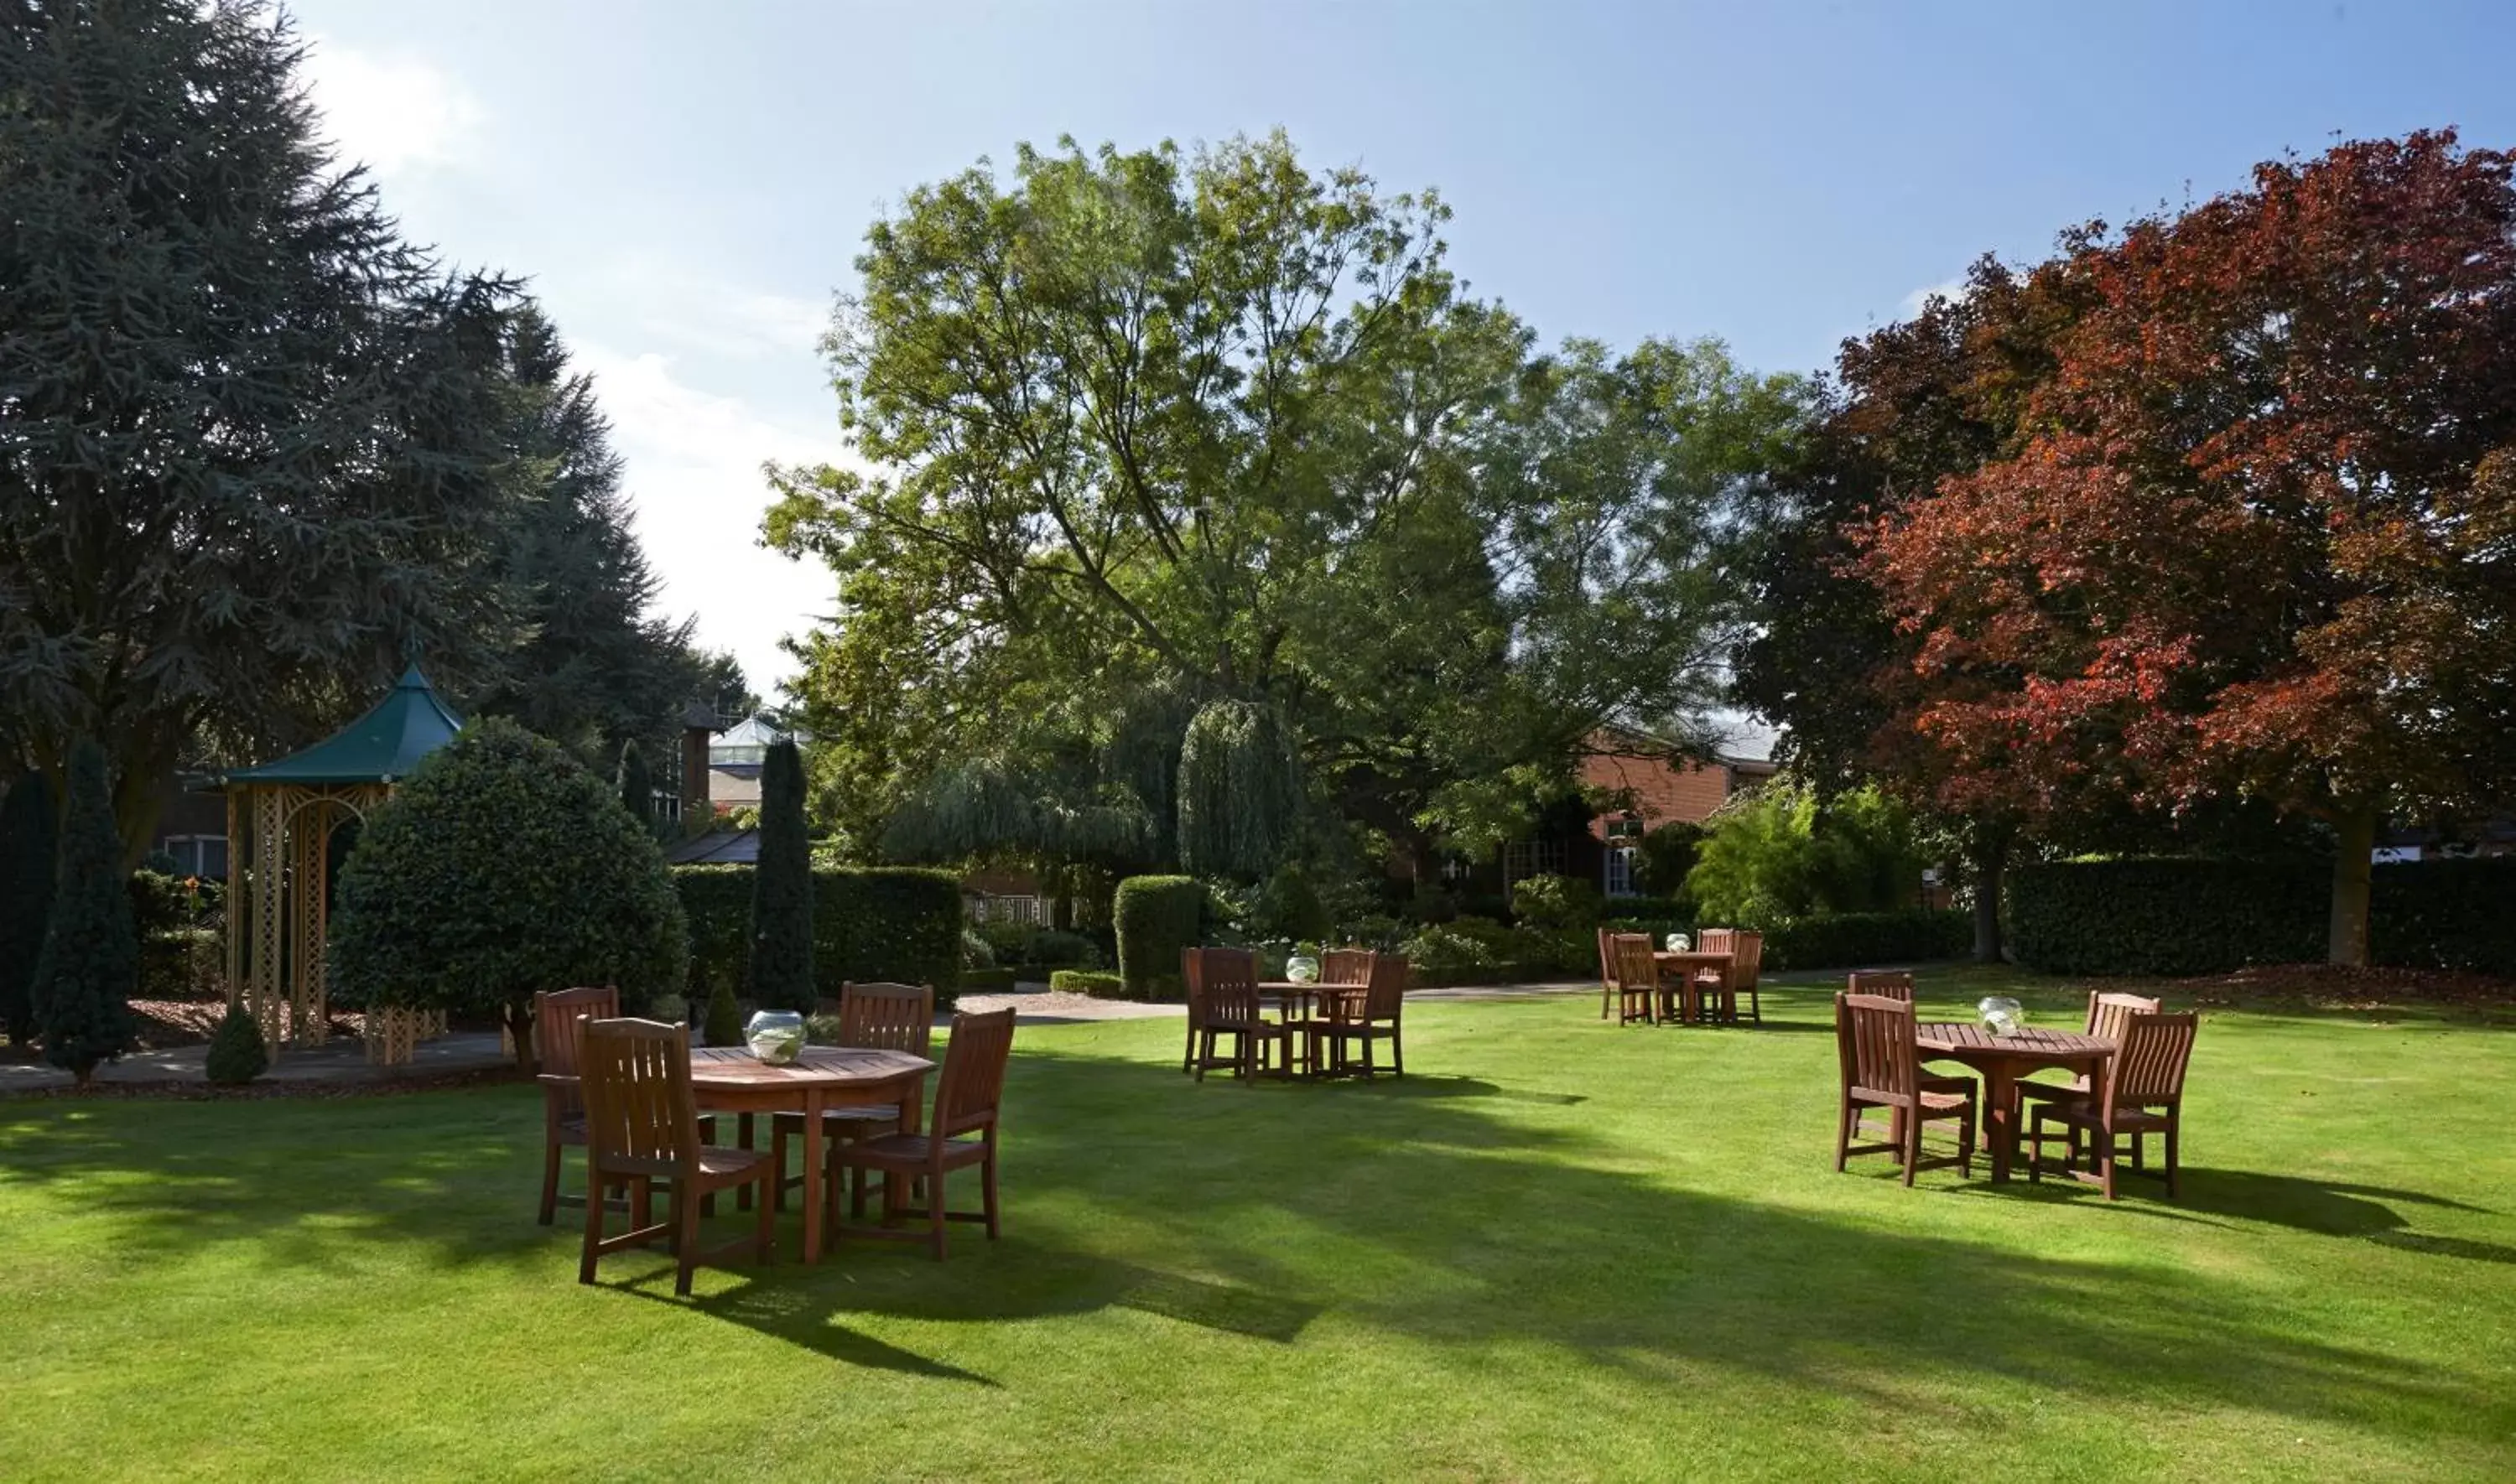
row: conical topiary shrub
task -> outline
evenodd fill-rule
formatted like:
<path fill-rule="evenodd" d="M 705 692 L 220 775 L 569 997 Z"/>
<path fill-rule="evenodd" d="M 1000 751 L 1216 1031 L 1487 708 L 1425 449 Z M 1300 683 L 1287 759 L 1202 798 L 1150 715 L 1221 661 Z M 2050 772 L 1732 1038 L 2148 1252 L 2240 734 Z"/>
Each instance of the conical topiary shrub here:
<path fill-rule="evenodd" d="M 763 768 L 758 860 L 755 866 L 748 992 L 756 1007 L 811 1011 L 816 1004 L 813 929 L 813 885 L 804 800 L 805 782 L 799 753 L 792 739 L 782 739 L 769 746 Z"/>
<path fill-rule="evenodd" d="M 256 1016 L 241 1002 L 231 1005 L 214 1034 L 206 1051 L 205 1076 L 211 1084 L 223 1086 L 241 1086 L 249 1083 L 268 1070 L 268 1051 Z"/>
<path fill-rule="evenodd" d="M 731 1047 L 742 1044 L 742 1030 L 737 1004 L 730 980 L 719 978 L 716 983 L 706 1004 L 702 1033 L 704 1044 L 710 1047 Z"/>
<path fill-rule="evenodd" d="M 32 988 L 34 1018 L 48 1062 L 73 1073 L 80 1087 L 88 1085 L 99 1062 L 119 1056 L 132 1035 L 127 1002 L 138 978 L 139 943 L 120 837 L 115 823 L 105 756 L 93 740 L 81 739 L 72 750 L 54 900 Z"/>
<path fill-rule="evenodd" d="M 0 1027 L 15 1044 L 30 1042 L 34 1031 L 32 990 L 34 968 L 41 953 L 56 885 L 57 822 L 53 793 L 43 773 L 29 771 L 17 780 L 0 803 Z"/>

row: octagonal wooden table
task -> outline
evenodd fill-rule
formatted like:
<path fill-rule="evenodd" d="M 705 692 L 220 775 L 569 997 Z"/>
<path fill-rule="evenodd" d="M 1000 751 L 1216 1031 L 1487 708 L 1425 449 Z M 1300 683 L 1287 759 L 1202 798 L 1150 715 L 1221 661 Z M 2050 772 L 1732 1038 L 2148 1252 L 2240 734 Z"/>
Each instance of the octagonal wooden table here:
<path fill-rule="evenodd" d="M 1997 1183 L 2010 1178 L 2019 1134 L 2014 1114 L 2015 1085 L 2023 1074 L 2046 1067 L 2065 1067 L 2086 1073 L 2094 1085 L 2102 1064 L 2117 1050 L 2113 1041 L 2078 1033 L 2025 1027 L 2007 1036 L 1996 1036 L 1985 1024 L 1962 1022 L 1920 1022 L 1915 1027 L 1915 1046 L 1920 1058 L 1957 1060 L 1982 1074 L 1984 1101 L 1981 1109 L 1980 1141 L 1991 1159 L 1991 1178 Z"/>
<path fill-rule="evenodd" d="M 925 1057 L 895 1051 L 810 1047 L 793 1063 L 778 1065 L 761 1061 L 745 1048 L 693 1049 L 691 1075 L 694 1102 L 701 1111 L 741 1114 L 741 1143 L 750 1148 L 753 1113 L 794 1112 L 803 1116 L 803 1260 L 813 1263 L 821 1257 L 825 1241 L 824 1207 L 834 1199 L 824 1192 L 823 1111 L 834 1106 L 890 1105 L 898 1108 L 902 1132 L 916 1133 L 923 1080 L 936 1064 Z"/>

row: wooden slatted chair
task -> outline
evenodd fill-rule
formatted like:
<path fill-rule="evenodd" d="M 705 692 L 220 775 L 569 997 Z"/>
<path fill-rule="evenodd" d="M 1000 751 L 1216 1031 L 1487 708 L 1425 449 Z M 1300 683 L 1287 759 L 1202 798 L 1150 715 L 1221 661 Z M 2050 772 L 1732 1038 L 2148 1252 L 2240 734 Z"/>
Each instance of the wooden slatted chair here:
<path fill-rule="evenodd" d="M 1620 988 L 1613 941 L 1617 934 L 1611 928 L 1601 927 L 1596 929 L 1602 990 L 1601 1019 L 1609 1018 L 1611 1008 L 1618 999 Z"/>
<path fill-rule="evenodd" d="M 1637 1020 L 1657 1023 L 1658 967 L 1654 955 L 1653 940 L 1648 933 L 1619 932 L 1607 935 L 1607 947 L 1618 1008 L 1618 1024 L 1628 1024 Z"/>
<path fill-rule="evenodd" d="M 2170 1199 L 2178 1193 L 2180 1109 L 2184 1079 L 2199 1027 L 2196 1014 L 2132 1011 L 2124 1015 L 2118 1048 L 2108 1061 L 2096 1094 L 2074 1102 L 2046 1102 L 2036 1107 L 2031 1132 L 2030 1178 L 2040 1178 L 2048 1121 L 2068 1134 L 2070 1156 L 2062 1170 L 2073 1177 L 2101 1186 L 2108 1201 L 2117 1198 L 2116 1179 L 2123 1136 L 2132 1136 L 2136 1170 L 2139 1136 L 2158 1132 L 2164 1135 L 2164 1179 Z M 2082 1134 L 2093 1137 L 2094 1174 L 2076 1167 Z"/>
<path fill-rule="evenodd" d="M 1361 997 L 1340 997 L 1331 1003 L 1328 1020 L 1322 1034 L 1328 1044 L 1329 1061 L 1337 1070 L 1369 1078 L 1377 1075 L 1372 1047 L 1381 1040 L 1391 1046 L 1391 1068 L 1395 1076 L 1404 1077 L 1403 1037 L 1403 1010 L 1410 970 L 1407 959 L 1394 954 L 1373 956 L 1369 980 Z M 1350 1053 L 1349 1046 L 1360 1046 L 1361 1058 L 1359 1067 Z"/>
<path fill-rule="evenodd" d="M 1272 1070 L 1278 1075 L 1289 1076 L 1291 1034 L 1284 1024 L 1267 1019 L 1259 992 L 1254 954 L 1245 949 L 1196 948 L 1186 951 L 1184 969 L 1189 987 L 1195 1042 L 1191 1058 L 1193 1074 L 1200 1083 L 1206 1071 L 1220 1068 L 1248 1080 Z M 1219 1045 L 1226 1036 L 1234 1041 L 1233 1054 L 1220 1054 Z"/>
<path fill-rule="evenodd" d="M 1725 971 L 1710 966 L 1698 966 L 1688 970 L 1700 1018 L 1707 1020 L 1715 1018 L 1714 1007 L 1720 1002 Z M 1735 929 L 1724 928 L 1706 928 L 1698 930 L 1694 945 L 1697 951 L 1704 953 L 1735 953 Z"/>
<path fill-rule="evenodd" d="M 1914 998 L 1914 977 L 1909 971 L 1902 970 L 1852 971 L 1848 977 L 1847 993 L 1858 995 L 1868 995 L 1896 999 L 1910 1004 Z"/>
<path fill-rule="evenodd" d="M 927 1057 L 932 1039 L 934 992 L 931 986 L 880 982 L 843 983 L 838 1012 L 840 1023 L 837 1040 L 840 1047 L 895 1051 Z M 823 1112 L 823 1138 L 844 1141 L 899 1132 L 899 1110 L 887 1105 L 853 1105 L 827 1108 Z M 779 1171 L 779 1205 L 783 1207 L 785 1189 L 802 1186 L 803 1174 L 786 1175 L 788 1141 L 801 1139 L 805 1127 L 802 1113 L 779 1112 L 773 1117 L 773 1156 Z"/>
<path fill-rule="evenodd" d="M 580 1017 L 610 1019 L 619 1017 L 618 990 L 606 986 L 536 992 L 533 998 L 533 1040 L 544 1101 L 544 1172 L 537 1218 L 540 1225 L 553 1225 L 559 1204 L 583 1205 L 584 1197 L 560 1193 L 564 1148 L 586 1145 L 585 1112 L 579 1076 L 581 1056 Z"/>
<path fill-rule="evenodd" d="M 1886 997 L 1839 993 L 1836 997 L 1836 1024 L 1842 1084 L 1835 1169 L 1842 1172 L 1851 1153 L 1888 1152 L 1896 1156 L 1904 1167 L 1904 1182 L 1909 1187 L 1918 1169 L 1956 1165 L 1970 1177 L 1977 1111 L 1975 1084 L 1968 1078 L 1924 1077 L 1919 1070 L 1912 1005 Z M 1951 1120 L 1959 1123 L 1959 1152 L 1953 1156 L 1922 1161 L 1920 1135 L 1925 1123 Z M 1860 1143 L 1865 1109 L 1885 1108 L 1891 1115 L 1892 1132 L 1888 1141 Z"/>
<path fill-rule="evenodd" d="M 906 1178 L 887 1181 L 887 1186 L 919 1179 L 926 1192 L 922 1207 L 892 1210 L 887 1199 L 881 1226 L 840 1225 L 840 1233 L 927 1241 L 937 1261 L 944 1259 L 948 1220 L 984 1221 L 989 1241 L 1000 1237 L 997 1163 L 1002 1095 L 1017 1013 L 1010 1008 L 992 1012 L 954 1015 L 930 1120 L 923 1134 L 894 1133 L 832 1147 L 833 1170 L 851 1172 L 860 1193 L 869 1173 Z M 945 1206 L 945 1175 L 976 1164 L 982 1172 L 983 1210 L 978 1213 L 951 1212 Z M 906 1218 L 926 1219 L 925 1233 L 898 1229 L 888 1223 Z"/>
<path fill-rule="evenodd" d="M 1350 1015 L 1359 1014 L 1361 1002 L 1365 999 L 1379 956 L 1378 951 L 1357 947 L 1326 949 L 1321 954 L 1320 993 L 1312 1000 L 1312 1012 L 1299 1022 L 1292 1022 L 1294 1045 L 1303 1056 L 1303 1069 L 1317 1075 L 1327 1068 L 1325 1058 L 1338 1048 L 1330 1033 L 1331 1023 L 1342 1009 Z M 1344 992 L 1329 995 L 1331 989 Z"/>
<path fill-rule="evenodd" d="M 590 1192 L 626 1184 L 634 1190 L 630 1231 L 605 1237 L 606 1201 L 588 1199 L 579 1282 L 592 1284 L 601 1256 L 666 1236 L 677 1258 L 676 1295 L 689 1296 L 694 1267 L 748 1248 L 759 1264 L 774 1262 L 774 1183 L 776 1168 L 765 1153 L 702 1145 L 692 1094 L 688 1028 L 640 1019 L 585 1019 L 582 1023 L 580 1080 L 586 1110 Z M 700 1201 L 719 1189 L 758 1185 L 754 1234 L 707 1253 L 697 1247 Z M 646 1191 L 658 1179 L 670 1181 L 670 1209 L 667 1222 L 651 1225 Z"/>
<path fill-rule="evenodd" d="M 1743 989 L 1748 997 L 1750 1020 L 1762 1024 L 1759 989 L 1763 933 L 1738 929 L 1706 929 L 1703 934 L 1702 952 L 1728 952 L 1732 958 L 1726 967 L 1706 967 L 1697 970 L 1694 977 L 1707 1019 L 1716 1018 L 1713 1006 L 1718 1005 L 1717 1018 L 1729 1024 L 1739 1021 L 1739 993 Z"/>
<path fill-rule="evenodd" d="M 2119 1045 L 2124 1021 L 2132 1013 L 2158 1013 L 2163 1007 L 2159 999 L 2123 993 L 2093 991 L 2089 993 L 2084 1033 Z M 2044 1083 L 2022 1078 L 2016 1084 L 2015 1116 L 2024 1122 L 2024 1111 L 2031 1102 L 2084 1102 L 2091 1090 L 2090 1078 L 2082 1072 L 2058 1083 Z M 2139 1156 L 2140 1139 L 2134 1138 L 2136 1167 Z"/>

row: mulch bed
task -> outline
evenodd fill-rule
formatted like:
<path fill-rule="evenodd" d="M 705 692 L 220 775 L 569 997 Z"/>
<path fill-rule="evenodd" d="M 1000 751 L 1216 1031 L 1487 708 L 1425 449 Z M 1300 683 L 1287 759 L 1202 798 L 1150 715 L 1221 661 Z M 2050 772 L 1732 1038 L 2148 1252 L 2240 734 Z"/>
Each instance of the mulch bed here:
<path fill-rule="evenodd" d="M 2158 981 L 2172 999 L 2187 1000 L 2204 1007 L 2231 1007 L 2274 1003 L 2344 1010 L 2373 1010 L 2418 1005 L 2483 1010 L 2516 1008 L 2516 980 L 2459 971 L 2322 965 L 2252 966 L 2224 974 Z"/>

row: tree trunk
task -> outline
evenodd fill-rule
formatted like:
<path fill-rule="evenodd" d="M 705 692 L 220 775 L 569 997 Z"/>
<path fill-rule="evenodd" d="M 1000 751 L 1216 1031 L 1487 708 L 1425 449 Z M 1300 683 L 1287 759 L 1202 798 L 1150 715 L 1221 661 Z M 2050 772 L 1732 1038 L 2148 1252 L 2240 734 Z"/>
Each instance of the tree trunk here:
<path fill-rule="evenodd" d="M 2004 949 L 2001 917 L 2001 897 L 2011 832 L 2003 827 L 1978 824 L 1971 833 L 1968 854 L 1973 886 L 1974 962 L 1993 965 L 2003 961 Z"/>
<path fill-rule="evenodd" d="M 537 1061 L 532 1041 L 533 1017 L 531 1002 L 508 1002 L 502 1009 L 504 1023 L 514 1044 L 517 1065 L 527 1077 L 537 1073 Z"/>
<path fill-rule="evenodd" d="M 2337 839 L 2328 922 L 2327 963 L 2365 968 L 2369 962 L 2369 934 L 2371 868 L 2377 823 L 2375 809 L 2362 805 L 2344 809 L 2333 818 Z"/>

